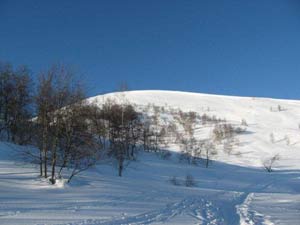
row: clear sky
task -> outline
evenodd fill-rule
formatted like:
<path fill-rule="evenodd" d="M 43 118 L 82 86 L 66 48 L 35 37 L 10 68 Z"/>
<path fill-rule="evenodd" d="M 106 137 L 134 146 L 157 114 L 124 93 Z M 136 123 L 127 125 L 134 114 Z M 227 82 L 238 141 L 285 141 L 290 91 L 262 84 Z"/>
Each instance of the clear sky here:
<path fill-rule="evenodd" d="M 154 89 L 177 90 L 219 94 L 250 96 L 261 96 L 300 99 L 300 0 L 161 0 L 94 0 L 34 0 L 0 0 L 0 60 L 10 62 L 15 65 L 27 64 L 35 74 L 55 63 L 65 63 L 81 74 L 84 81 L 89 88 L 89 95 L 95 95 L 100 93 L 114 91 L 120 82 L 127 82 L 130 89 Z"/>

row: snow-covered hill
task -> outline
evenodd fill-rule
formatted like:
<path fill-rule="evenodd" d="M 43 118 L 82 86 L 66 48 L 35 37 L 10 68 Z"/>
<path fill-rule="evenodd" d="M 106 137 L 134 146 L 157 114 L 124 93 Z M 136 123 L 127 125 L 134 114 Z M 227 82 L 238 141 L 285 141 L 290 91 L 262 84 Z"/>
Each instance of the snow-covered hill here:
<path fill-rule="evenodd" d="M 114 93 L 93 97 L 88 100 L 92 102 L 95 101 L 101 103 L 107 99 L 115 99 L 118 101 L 128 101 L 139 106 L 145 106 L 152 104 L 165 107 L 178 108 L 184 111 L 194 111 L 201 115 L 205 114 L 226 120 L 235 125 L 240 125 L 244 119 L 248 126 L 246 127 L 247 131 L 244 135 L 239 135 L 239 146 L 236 148 L 239 153 L 236 157 L 225 155 L 220 152 L 216 157 L 217 160 L 224 162 L 236 164 L 244 166 L 252 166 L 261 167 L 263 162 L 267 159 L 278 154 L 280 158 L 277 164 L 278 167 L 288 169 L 300 169 L 300 101 L 292 100 L 283 100 L 264 98 L 223 96 L 184 92 L 168 91 L 131 91 L 123 93 Z M 206 129 L 198 128 L 198 136 Z M 272 143 L 270 136 L 274 136 L 274 143 Z M 206 135 L 210 136 L 209 129 Z"/>
<path fill-rule="evenodd" d="M 241 126 L 242 120 L 247 122 L 246 131 L 236 136 L 238 142 L 234 147 L 233 155 L 225 153 L 220 144 L 214 163 L 206 169 L 204 165 L 193 165 L 178 161 L 178 146 L 172 144 L 168 148 L 174 153 L 169 160 L 162 159 L 157 153 L 142 152 L 138 155 L 138 159 L 127 164 L 123 177 L 117 177 L 114 163 L 108 162 L 101 162 L 95 167 L 74 179 L 70 185 L 51 186 L 38 177 L 38 169 L 33 165 L 24 163 L 15 157 L 15 152 L 21 151 L 21 147 L 6 143 L 0 143 L 0 224 L 109 224 L 113 225 L 122 224 L 226 224 L 230 225 L 241 224 L 299 224 L 300 214 L 300 101 L 223 96 L 167 91 L 131 91 L 124 93 L 115 93 L 89 98 L 90 102 L 103 103 L 107 98 L 132 102 L 141 112 L 151 104 L 165 108 L 164 116 L 170 121 L 174 118 L 168 114 L 174 109 L 185 111 L 194 111 L 201 115 L 205 114 L 223 119 L 236 126 Z M 198 124 L 195 128 L 195 135 L 200 138 L 210 138 L 213 125 Z M 268 174 L 263 168 L 263 162 L 275 155 L 279 155 L 279 159 L 274 166 L 274 172 Z M 185 185 L 186 175 L 194 177 L 195 185 L 189 188 Z"/>

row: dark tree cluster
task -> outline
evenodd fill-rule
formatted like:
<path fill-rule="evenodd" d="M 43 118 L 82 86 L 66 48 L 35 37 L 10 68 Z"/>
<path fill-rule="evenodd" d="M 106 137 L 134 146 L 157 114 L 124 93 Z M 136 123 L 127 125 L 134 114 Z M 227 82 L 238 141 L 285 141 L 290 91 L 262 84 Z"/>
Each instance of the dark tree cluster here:
<path fill-rule="evenodd" d="M 143 126 L 141 116 L 130 103 L 117 103 L 109 99 L 103 105 L 87 102 L 85 92 L 82 86 L 70 70 L 63 66 L 57 65 L 39 74 L 35 87 L 31 81 L 29 70 L 24 67 L 15 69 L 9 64 L 0 64 L 0 136 L 2 141 L 7 141 L 22 145 L 30 145 L 34 147 L 21 154 L 39 165 L 40 176 L 48 179 L 54 185 L 57 179 L 68 176 L 68 183 L 74 176 L 91 167 L 104 155 L 115 158 L 118 163 L 118 175 L 122 176 L 125 161 L 135 159 L 136 151 L 142 140 Z"/>
<path fill-rule="evenodd" d="M 78 173 L 92 166 L 97 160 L 99 155 L 98 153 L 100 148 L 98 142 L 90 128 L 90 122 L 92 119 L 92 107 L 85 102 L 85 94 L 78 82 L 74 81 L 74 77 L 72 73 L 63 66 L 54 66 L 47 71 L 40 74 L 36 86 L 34 86 L 31 80 L 29 71 L 26 67 L 22 67 L 15 69 L 9 64 L 0 64 L 0 136 L 2 141 L 8 141 L 22 145 L 30 145 L 35 146 L 38 151 L 30 150 L 21 153 L 39 164 L 40 171 L 40 175 L 46 178 L 50 178 L 52 184 L 56 183 L 56 179 L 60 177 L 65 168 L 72 169 L 67 173 L 69 182 Z"/>
<path fill-rule="evenodd" d="M 31 137 L 27 130 L 31 126 L 30 123 L 32 100 L 31 91 L 32 87 L 32 83 L 30 77 L 30 72 L 26 67 L 22 67 L 15 69 L 9 64 L 0 63 L 0 134 L 1 140 L 10 141 L 20 144 L 25 144 L 29 142 Z"/>
<path fill-rule="evenodd" d="M 135 159 L 135 153 L 138 146 L 140 142 L 142 131 L 142 122 L 140 114 L 136 111 L 132 105 L 127 103 L 123 104 L 117 103 L 111 100 L 107 100 L 100 108 L 95 106 L 94 110 L 93 121 L 92 126 L 95 133 L 101 141 L 104 150 L 107 150 L 107 154 L 113 157 L 117 160 L 118 166 L 118 173 L 121 177 L 124 167 L 124 160 L 131 160 Z"/>
<path fill-rule="evenodd" d="M 50 175 L 51 184 L 55 184 L 57 177 L 61 177 L 62 173 L 65 168 L 71 168 L 71 173 L 68 180 L 69 181 L 77 174 L 82 171 L 87 169 L 96 163 L 98 157 L 99 145 L 89 127 L 89 123 L 91 116 L 92 108 L 85 101 L 85 95 L 82 88 L 75 82 L 72 73 L 62 66 L 55 66 L 40 75 L 37 87 L 37 93 L 35 97 L 36 110 L 36 114 L 34 118 L 35 126 L 37 131 L 34 140 L 40 151 L 39 158 L 40 170 L 40 174 L 46 178 Z M 48 172 L 50 166 L 50 174 Z"/>

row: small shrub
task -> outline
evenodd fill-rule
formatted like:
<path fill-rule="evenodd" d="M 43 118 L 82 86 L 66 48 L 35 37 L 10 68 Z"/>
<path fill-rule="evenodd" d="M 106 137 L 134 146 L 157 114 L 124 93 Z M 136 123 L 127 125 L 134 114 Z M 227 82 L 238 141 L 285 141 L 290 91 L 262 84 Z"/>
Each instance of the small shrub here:
<path fill-rule="evenodd" d="M 187 153 L 183 152 L 181 152 L 178 157 L 179 161 L 180 162 L 184 162 L 191 163 L 191 155 Z"/>
<path fill-rule="evenodd" d="M 240 134 L 246 132 L 246 128 L 236 127 L 234 130 L 234 131 L 236 134 Z"/>
<path fill-rule="evenodd" d="M 169 160 L 171 158 L 172 154 L 171 152 L 167 151 L 161 151 L 160 156 L 163 160 Z"/>
<path fill-rule="evenodd" d="M 176 186 L 179 186 L 180 184 L 180 182 L 176 176 L 174 176 L 169 179 L 170 183 Z"/>
<path fill-rule="evenodd" d="M 230 139 L 229 139 L 223 144 L 223 148 L 224 152 L 228 154 L 229 155 L 232 153 L 233 149 L 233 141 Z"/>
<path fill-rule="evenodd" d="M 242 119 L 241 121 L 241 125 L 244 126 L 248 126 L 248 125 L 245 119 Z"/>
<path fill-rule="evenodd" d="M 290 145 L 290 140 L 288 136 L 286 134 L 285 136 L 285 140 L 287 145 Z"/>
<path fill-rule="evenodd" d="M 281 105 L 278 105 L 277 107 L 279 112 L 283 110 L 282 109 Z"/>
<path fill-rule="evenodd" d="M 274 143 L 275 141 L 274 134 L 272 133 L 270 133 L 270 139 L 271 143 Z"/>
<path fill-rule="evenodd" d="M 237 151 L 237 153 L 236 151 L 234 155 L 238 157 L 241 157 L 242 155 L 243 154 L 239 151 Z"/>
<path fill-rule="evenodd" d="M 187 175 L 185 179 L 185 186 L 188 187 L 192 187 L 196 186 L 196 183 L 192 175 Z"/>
<path fill-rule="evenodd" d="M 246 128 L 236 127 L 235 128 L 232 124 L 228 124 L 224 123 L 225 124 L 216 124 L 213 130 L 213 137 L 216 142 L 221 142 L 222 140 L 234 137 L 234 135 L 239 134 L 240 134 L 246 131 Z"/>
<path fill-rule="evenodd" d="M 273 168 L 274 163 L 280 159 L 278 154 L 274 155 L 274 156 L 270 158 L 265 160 L 263 163 L 263 165 L 267 172 L 271 172 L 273 171 L 272 166 Z"/>

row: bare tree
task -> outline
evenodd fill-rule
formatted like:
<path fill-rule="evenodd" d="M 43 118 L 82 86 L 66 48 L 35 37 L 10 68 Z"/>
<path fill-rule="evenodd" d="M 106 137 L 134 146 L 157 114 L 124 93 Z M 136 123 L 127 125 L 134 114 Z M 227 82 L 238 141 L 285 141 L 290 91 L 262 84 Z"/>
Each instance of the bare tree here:
<path fill-rule="evenodd" d="M 274 143 L 275 141 L 274 134 L 272 133 L 270 133 L 270 139 L 271 143 Z"/>
<path fill-rule="evenodd" d="M 231 138 L 232 139 L 228 139 L 224 142 L 223 146 L 224 152 L 225 152 L 229 155 L 232 153 L 233 149 L 233 144 L 234 140 Z"/>
<path fill-rule="evenodd" d="M 38 146 L 40 150 L 40 174 L 47 178 L 48 176 L 48 171 L 47 167 L 48 163 L 48 153 L 50 146 L 50 125 L 53 119 L 51 117 L 51 113 L 54 109 L 53 102 L 53 82 L 54 76 L 50 70 L 48 73 L 42 73 L 39 78 L 37 89 L 37 94 L 35 100 L 37 110 L 37 114 L 36 121 L 38 126 L 37 139 Z"/>
<path fill-rule="evenodd" d="M 104 104 L 102 108 L 102 112 L 103 118 L 107 123 L 107 129 L 109 133 L 109 143 L 110 141 L 109 150 L 109 155 L 114 156 L 118 163 L 118 173 L 121 177 L 124 167 L 124 160 L 133 158 L 134 153 L 134 149 L 138 140 L 140 139 L 141 130 L 140 121 L 141 117 L 135 110 L 132 105 L 128 104 L 124 105 L 109 102 Z"/>
<path fill-rule="evenodd" d="M 69 177 L 67 182 L 69 183 L 72 179 L 73 177 L 86 170 L 95 165 L 98 160 L 100 159 L 99 148 L 98 144 L 95 140 L 93 136 L 93 134 L 87 132 L 85 133 L 81 133 L 78 137 L 78 143 L 76 143 L 70 150 L 70 154 L 69 152 L 70 157 L 68 163 L 69 161 L 69 168 L 71 168 L 71 173 Z"/>
<path fill-rule="evenodd" d="M 63 66 L 54 66 L 45 73 L 41 74 L 38 85 L 38 90 L 36 99 L 37 111 L 37 118 L 36 120 L 40 130 L 38 141 L 39 139 L 40 159 L 41 159 L 40 168 L 41 173 L 44 173 L 44 177 L 48 178 L 48 164 L 51 163 L 51 176 L 50 180 L 53 185 L 56 181 L 56 168 L 60 157 L 59 153 L 63 152 L 65 155 L 63 161 L 65 161 L 68 156 L 68 152 L 71 148 L 73 143 L 72 140 L 65 140 L 65 138 L 70 138 L 70 132 L 72 136 L 76 132 L 80 133 L 78 126 L 70 128 L 74 122 L 72 115 L 75 115 L 78 108 L 78 102 L 82 102 L 84 98 L 84 95 L 79 83 L 75 83 L 73 74 Z M 65 146 L 61 145 L 62 141 L 66 142 Z M 65 163 L 61 164 L 63 169 Z M 84 121 L 84 118 L 80 118 L 80 120 Z M 62 146 L 65 147 L 62 152 Z M 41 167 L 43 163 L 44 168 Z"/>
<path fill-rule="evenodd" d="M 272 172 L 273 170 L 274 163 L 280 159 L 279 154 L 277 154 L 275 155 L 270 158 L 266 159 L 263 163 L 263 165 L 267 172 Z"/>
<path fill-rule="evenodd" d="M 290 139 L 288 135 L 285 135 L 284 139 L 285 139 L 287 145 L 290 145 Z"/>
<path fill-rule="evenodd" d="M 213 142 L 207 141 L 205 143 L 204 141 L 203 148 L 205 156 L 205 165 L 207 169 L 209 165 L 209 164 L 213 157 L 214 156 L 217 154 L 216 148 Z"/>

